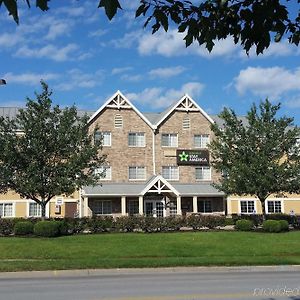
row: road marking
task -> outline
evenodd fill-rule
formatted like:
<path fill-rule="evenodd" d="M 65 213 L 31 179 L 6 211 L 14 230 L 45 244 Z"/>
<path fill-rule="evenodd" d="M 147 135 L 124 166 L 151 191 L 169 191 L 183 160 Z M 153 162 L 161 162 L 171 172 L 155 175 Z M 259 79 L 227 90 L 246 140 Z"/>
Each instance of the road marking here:
<path fill-rule="evenodd" d="M 227 293 L 211 294 L 213 293 L 207 294 L 200 293 L 198 294 L 188 294 L 164 296 L 163 295 L 143 296 L 136 296 L 116 297 L 110 297 L 100 298 L 103 300 L 188 300 L 209 299 L 236 299 L 240 298 L 242 299 L 245 297 L 254 297 L 256 296 L 251 293 L 242 292 L 238 293 Z M 98 298 L 96 299 L 92 299 L 95 300 L 101 300 Z"/>

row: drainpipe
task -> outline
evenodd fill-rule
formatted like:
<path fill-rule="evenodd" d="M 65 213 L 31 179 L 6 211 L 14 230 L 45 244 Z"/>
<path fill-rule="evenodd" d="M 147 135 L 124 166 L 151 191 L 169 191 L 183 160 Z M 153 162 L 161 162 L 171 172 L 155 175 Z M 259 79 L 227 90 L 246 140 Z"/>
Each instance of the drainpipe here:
<path fill-rule="evenodd" d="M 156 175 L 156 164 L 155 149 L 155 130 L 153 130 L 152 133 L 152 151 L 153 167 L 153 175 Z"/>

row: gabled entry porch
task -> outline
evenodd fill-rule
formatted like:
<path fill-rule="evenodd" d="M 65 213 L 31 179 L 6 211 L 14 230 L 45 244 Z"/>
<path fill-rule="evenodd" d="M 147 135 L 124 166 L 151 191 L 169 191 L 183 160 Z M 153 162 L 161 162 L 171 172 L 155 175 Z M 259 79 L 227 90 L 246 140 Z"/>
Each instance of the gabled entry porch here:
<path fill-rule="evenodd" d="M 152 177 L 145 183 L 104 183 L 100 186 L 90 187 L 86 187 L 83 191 L 80 203 L 80 216 L 107 215 L 116 216 L 141 215 L 159 217 L 163 217 L 179 215 L 184 215 L 188 213 L 212 213 L 225 214 L 225 209 L 226 205 L 223 194 L 219 192 L 209 184 L 198 184 L 192 185 L 176 184 L 172 184 L 161 176 L 157 175 Z"/>

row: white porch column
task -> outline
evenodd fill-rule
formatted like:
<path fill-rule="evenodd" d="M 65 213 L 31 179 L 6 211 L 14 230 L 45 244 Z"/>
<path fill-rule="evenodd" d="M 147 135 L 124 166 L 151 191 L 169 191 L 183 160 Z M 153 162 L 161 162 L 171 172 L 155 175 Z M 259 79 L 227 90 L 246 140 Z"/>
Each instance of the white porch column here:
<path fill-rule="evenodd" d="M 127 197 L 123 196 L 121 198 L 121 212 L 122 216 L 126 215 L 126 198 Z"/>
<path fill-rule="evenodd" d="M 144 214 L 143 203 L 143 196 L 139 196 L 139 214 L 142 215 Z"/>
<path fill-rule="evenodd" d="M 197 199 L 198 201 L 197 196 L 193 196 L 193 213 L 197 213 L 198 211 L 198 205 L 197 201 Z"/>
<path fill-rule="evenodd" d="M 182 215 L 181 206 L 181 196 L 177 196 L 177 215 Z"/>
<path fill-rule="evenodd" d="M 88 204 L 89 200 L 88 197 L 83 197 L 83 207 L 84 205 L 83 209 L 84 207 L 83 212 L 83 216 L 85 217 L 89 217 L 89 208 Z"/>

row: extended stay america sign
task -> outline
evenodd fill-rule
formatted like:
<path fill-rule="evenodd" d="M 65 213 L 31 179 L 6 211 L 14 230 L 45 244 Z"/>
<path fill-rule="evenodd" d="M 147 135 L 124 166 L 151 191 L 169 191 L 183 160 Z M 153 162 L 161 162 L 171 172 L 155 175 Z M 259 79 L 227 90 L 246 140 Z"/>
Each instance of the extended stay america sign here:
<path fill-rule="evenodd" d="M 177 160 L 177 165 L 197 165 L 208 166 L 209 164 L 209 152 L 206 150 L 177 150 L 176 154 Z"/>

